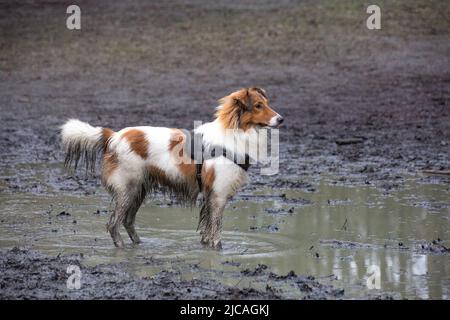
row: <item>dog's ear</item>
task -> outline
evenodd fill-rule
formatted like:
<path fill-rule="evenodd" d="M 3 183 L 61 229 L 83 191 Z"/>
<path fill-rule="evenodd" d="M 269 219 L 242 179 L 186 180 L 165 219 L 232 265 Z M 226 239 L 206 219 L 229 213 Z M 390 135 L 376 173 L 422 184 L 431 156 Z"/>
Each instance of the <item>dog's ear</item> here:
<path fill-rule="evenodd" d="M 241 89 L 238 94 L 234 97 L 234 101 L 237 106 L 243 111 L 246 111 L 251 110 L 251 98 L 249 93 L 249 89 Z"/>
<path fill-rule="evenodd" d="M 250 89 L 253 90 L 257 92 L 266 99 L 268 99 L 267 96 L 266 91 L 262 88 L 257 87 L 254 87 Z"/>

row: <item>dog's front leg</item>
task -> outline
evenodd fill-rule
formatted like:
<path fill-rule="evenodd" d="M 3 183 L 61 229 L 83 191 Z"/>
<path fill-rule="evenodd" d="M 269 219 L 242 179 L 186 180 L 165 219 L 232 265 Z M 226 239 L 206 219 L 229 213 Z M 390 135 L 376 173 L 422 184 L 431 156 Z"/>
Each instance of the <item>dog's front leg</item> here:
<path fill-rule="evenodd" d="M 205 203 L 202 208 L 200 216 L 200 221 L 199 225 L 200 231 L 202 237 L 201 242 L 206 245 L 212 248 L 217 249 L 222 249 L 221 240 L 222 223 L 224 208 L 225 208 L 226 200 L 221 199 L 213 194 L 210 194 L 205 201 Z"/>
<path fill-rule="evenodd" d="M 200 231 L 201 239 L 201 243 L 203 244 L 207 244 L 208 242 L 206 229 L 210 216 L 210 207 L 208 199 L 205 199 L 200 211 L 199 221 L 198 224 L 197 231 L 201 230 Z"/>
<path fill-rule="evenodd" d="M 218 249 L 222 249 L 221 239 L 222 225 L 223 214 L 225 205 L 226 204 L 216 207 L 215 206 L 211 212 L 211 221 L 210 238 L 209 245 L 211 248 Z"/>

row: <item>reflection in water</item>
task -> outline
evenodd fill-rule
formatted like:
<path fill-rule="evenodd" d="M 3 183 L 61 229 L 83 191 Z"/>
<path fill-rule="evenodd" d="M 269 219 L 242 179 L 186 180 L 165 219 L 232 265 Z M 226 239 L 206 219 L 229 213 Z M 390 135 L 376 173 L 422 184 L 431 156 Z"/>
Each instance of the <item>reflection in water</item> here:
<path fill-rule="evenodd" d="M 316 186 L 316 192 L 310 193 L 291 190 L 262 190 L 259 194 L 285 193 L 288 199 L 308 199 L 312 204 L 298 205 L 292 202 L 287 203 L 270 197 L 264 202 L 235 201 L 225 211 L 223 249 L 222 253 L 204 249 L 199 242 L 199 236 L 195 231 L 198 211 L 181 208 L 156 206 L 149 203 L 138 212 L 137 230 L 144 242 L 139 246 L 120 250 L 114 248 L 104 226 L 109 216 L 102 214 L 92 214 L 99 209 L 107 208 L 110 202 L 105 194 L 81 198 L 64 195 L 46 196 L 17 194 L 1 196 L 0 247 L 9 247 L 19 244 L 34 247 L 51 254 L 63 252 L 83 252 L 91 264 L 109 262 L 128 261 L 131 270 L 141 275 L 153 274 L 162 268 L 171 268 L 170 259 L 182 259 L 190 263 L 197 263 L 206 268 L 227 269 L 221 262 L 228 261 L 239 262 L 242 269 L 261 263 L 271 266 L 274 272 L 284 274 L 292 270 L 299 274 L 313 275 L 318 278 L 337 277 L 333 285 L 345 288 L 346 295 L 355 298 L 365 296 L 371 291 L 366 287 L 368 267 L 379 266 L 381 291 L 398 292 L 402 298 L 449 298 L 450 277 L 449 256 L 426 254 L 419 251 L 421 242 L 440 238 L 448 241 L 450 232 L 449 207 L 449 189 L 441 185 L 420 185 L 410 178 L 405 189 L 385 195 L 370 187 L 352 187 L 331 185 L 325 179 Z M 157 266 L 147 266 L 144 262 L 147 257 L 161 258 L 168 263 Z M 57 213 L 63 210 L 70 212 L 70 217 L 56 217 Z M 271 232 L 267 226 L 278 226 L 279 232 Z M 267 208 L 283 210 L 275 213 L 267 212 Z M 183 274 L 185 278 L 200 276 L 195 274 Z M 334 239 L 348 242 L 329 242 Z"/>

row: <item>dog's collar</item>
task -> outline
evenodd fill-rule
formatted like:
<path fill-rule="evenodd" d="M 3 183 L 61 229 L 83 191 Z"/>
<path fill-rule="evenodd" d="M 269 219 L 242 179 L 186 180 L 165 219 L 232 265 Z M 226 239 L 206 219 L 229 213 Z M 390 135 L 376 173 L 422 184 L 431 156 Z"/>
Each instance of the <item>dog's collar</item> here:
<path fill-rule="evenodd" d="M 197 161 L 196 166 L 196 177 L 197 181 L 200 191 L 202 190 L 202 183 L 201 174 L 203 163 L 206 160 L 217 157 L 223 156 L 233 161 L 237 165 L 245 171 L 248 171 L 250 164 L 250 158 L 248 154 L 245 154 L 244 164 L 242 163 L 236 154 L 232 152 L 225 148 L 218 146 L 210 146 L 205 153 L 205 147 L 203 143 L 203 134 L 197 133 L 193 130 L 189 131 L 183 130 L 187 137 L 189 135 L 190 145 L 190 149 L 185 143 L 185 150 L 189 155 L 191 159 Z M 217 155 L 215 150 L 222 150 L 221 154 Z M 232 155 L 232 159 L 226 156 L 228 155 Z"/>

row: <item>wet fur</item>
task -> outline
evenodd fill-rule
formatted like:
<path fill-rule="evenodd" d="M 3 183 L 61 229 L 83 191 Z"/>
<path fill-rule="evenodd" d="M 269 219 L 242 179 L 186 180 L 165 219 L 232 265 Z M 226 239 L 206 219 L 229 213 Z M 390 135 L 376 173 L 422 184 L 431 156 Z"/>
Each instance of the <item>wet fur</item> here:
<path fill-rule="evenodd" d="M 69 120 L 62 128 L 62 143 L 66 153 L 65 166 L 76 169 L 80 163 L 83 163 L 87 171 L 94 172 L 98 154 L 102 159 L 102 182 L 111 195 L 115 203 L 114 213 L 110 217 L 107 228 L 116 246 L 123 247 L 124 244 L 119 232 L 120 225 L 124 226 L 133 243 L 139 243 L 140 239 L 134 228 L 136 213 L 147 196 L 158 191 L 178 199 L 180 204 L 192 207 L 196 205 L 199 192 L 203 194 L 197 230 L 200 230 L 202 244 L 215 248 L 221 248 L 221 236 L 223 211 L 228 200 L 246 180 L 247 175 L 240 167 L 226 159 L 224 165 L 218 162 L 219 157 L 205 161 L 202 171 L 202 182 L 203 190 L 200 190 L 195 177 L 194 163 L 184 163 L 178 166 L 176 172 L 181 178 L 173 179 L 174 169 L 169 172 L 154 164 L 144 164 L 151 161 L 152 146 L 162 149 L 161 141 L 152 141 L 153 137 L 147 137 L 150 130 L 163 130 L 164 134 L 170 134 L 170 138 L 167 142 L 167 149 L 162 152 L 170 157 L 171 152 L 180 152 L 173 147 L 185 142 L 185 135 L 177 129 L 146 127 L 127 128 L 117 132 L 107 128 L 93 127 L 86 123 L 76 120 Z M 197 129 L 203 132 L 204 144 L 218 144 L 213 140 L 221 135 L 223 129 L 242 129 L 246 131 L 262 124 L 269 125 L 277 113 L 270 109 L 265 91 L 259 88 L 248 88 L 239 90 L 220 100 L 221 105 L 216 114 L 216 121 L 204 125 Z M 120 163 L 120 157 L 130 159 L 129 163 L 137 163 L 129 170 L 135 170 L 128 175 L 129 161 Z M 128 151 L 122 151 L 126 145 Z"/>

